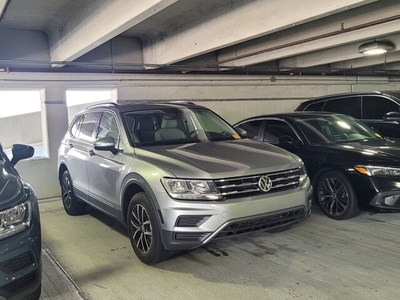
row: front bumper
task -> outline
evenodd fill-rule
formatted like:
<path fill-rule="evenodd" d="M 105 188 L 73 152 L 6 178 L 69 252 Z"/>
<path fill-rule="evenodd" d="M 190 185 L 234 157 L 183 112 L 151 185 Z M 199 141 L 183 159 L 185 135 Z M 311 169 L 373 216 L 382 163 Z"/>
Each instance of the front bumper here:
<path fill-rule="evenodd" d="M 23 297 L 32 293 L 38 289 L 41 283 L 42 271 L 41 233 L 39 211 L 36 198 L 33 202 L 33 214 L 31 226 L 27 230 L 0 241 L 0 299 L 5 299 L 9 300 L 16 299 L 22 299 Z"/>
<path fill-rule="evenodd" d="M 216 239 L 267 229 L 298 223 L 307 220 L 311 212 L 312 198 L 312 187 L 308 179 L 305 184 L 300 187 L 294 189 L 273 193 L 235 199 L 227 200 L 223 202 L 212 201 L 208 202 L 187 202 L 171 200 L 159 203 L 168 203 L 171 205 L 160 209 L 160 214 L 163 220 L 162 227 L 162 237 L 165 248 L 171 251 L 177 251 L 196 248 Z"/>

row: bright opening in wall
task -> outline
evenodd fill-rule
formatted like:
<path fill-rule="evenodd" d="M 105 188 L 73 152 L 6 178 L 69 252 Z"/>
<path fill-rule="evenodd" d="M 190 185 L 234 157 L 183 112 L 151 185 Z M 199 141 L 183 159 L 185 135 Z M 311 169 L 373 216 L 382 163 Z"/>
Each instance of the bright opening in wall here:
<path fill-rule="evenodd" d="M 78 90 L 67 90 L 66 96 L 67 106 L 73 106 L 91 103 L 106 101 L 111 101 L 111 91 L 109 90 L 94 90 L 90 91 Z"/>
<path fill-rule="evenodd" d="M 42 117 L 41 114 L 41 102 L 40 100 L 41 94 L 39 90 L 9 90 L 5 91 L 0 91 L 0 142 L 4 149 L 10 149 L 13 144 L 26 144 L 34 146 L 35 150 L 35 156 L 44 156 L 43 145 Z"/>
<path fill-rule="evenodd" d="M 40 91 L 0 91 L 0 118 L 3 118 L 18 115 L 37 112 L 41 111 L 40 95 Z"/>
<path fill-rule="evenodd" d="M 70 124 L 76 114 L 90 105 L 101 102 L 111 101 L 112 97 L 112 90 L 67 90 L 66 95 L 66 101 L 68 109 L 68 120 Z"/>

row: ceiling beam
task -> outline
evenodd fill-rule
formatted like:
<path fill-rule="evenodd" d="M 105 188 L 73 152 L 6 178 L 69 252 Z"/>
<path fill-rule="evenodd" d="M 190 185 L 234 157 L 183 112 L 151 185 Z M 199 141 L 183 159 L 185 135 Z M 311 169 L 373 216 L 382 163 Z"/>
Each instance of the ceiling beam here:
<path fill-rule="evenodd" d="M 204 14 L 203 19 L 195 25 L 182 24 L 181 28 L 172 32 L 165 32 L 162 37 L 154 37 L 143 45 L 143 56 L 145 64 L 160 65 L 168 65 L 229 46 L 256 38 L 308 22 L 356 7 L 374 2 L 375 0 L 346 0 L 326 1 L 322 6 L 320 0 L 311 0 L 303 1 L 293 10 L 293 0 L 256 0 L 252 1 L 232 1 L 231 6 L 214 18 L 210 18 L 208 14 Z M 290 18 L 287 14 L 290 9 Z"/>
<path fill-rule="evenodd" d="M 76 10 L 73 18 L 68 19 L 66 23 L 57 26 L 49 33 L 50 53 L 50 58 L 53 63 L 52 67 L 60 67 L 71 61 L 83 55 L 107 41 L 127 30 L 129 28 L 156 14 L 179 0 L 137 0 L 133 1 L 121 0 L 113 0 L 111 1 L 95 1 L 89 2 L 93 7 L 90 14 L 86 13 L 91 10 Z"/>
<path fill-rule="evenodd" d="M 330 48 L 335 45 L 335 41 L 326 42 L 328 41 L 320 40 L 321 47 L 327 47 L 327 49 L 287 58 L 279 60 L 279 66 L 285 68 L 303 68 L 334 63 L 338 61 L 343 61 L 360 58 L 366 58 L 370 60 L 380 58 L 375 58 L 358 53 L 358 48 L 361 43 L 359 42 L 355 42 L 339 47 Z M 377 36 L 387 34 L 393 30 L 400 31 L 400 20 L 399 20 L 385 26 L 381 26 L 384 28 L 366 28 L 361 31 L 354 32 L 348 36 L 347 35 L 338 37 L 336 38 L 344 42 L 363 40 L 371 34 Z M 396 45 L 400 45 L 400 34 L 394 34 L 396 35 L 385 36 L 385 41 L 390 41 Z M 385 56 L 380 55 L 381 61 Z"/>

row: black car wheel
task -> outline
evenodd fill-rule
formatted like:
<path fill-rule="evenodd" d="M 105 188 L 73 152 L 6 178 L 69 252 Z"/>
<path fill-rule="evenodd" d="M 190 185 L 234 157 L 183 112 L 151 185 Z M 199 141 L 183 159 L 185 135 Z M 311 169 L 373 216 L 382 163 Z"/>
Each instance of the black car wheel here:
<path fill-rule="evenodd" d="M 170 252 L 166 250 L 161 240 L 160 231 L 154 210 L 152 205 L 144 193 L 138 193 L 132 197 L 128 209 L 128 214 L 127 218 L 129 235 L 132 246 L 137 256 L 143 263 L 151 265 L 160 262 L 169 258 Z"/>
<path fill-rule="evenodd" d="M 34 292 L 27 296 L 22 298 L 21 300 L 36 300 L 40 299 L 41 293 L 41 283 L 39 286 Z"/>
<path fill-rule="evenodd" d="M 63 174 L 61 180 L 61 188 L 63 205 L 66 212 L 70 215 L 80 215 L 85 213 L 86 206 L 85 203 L 81 202 L 82 201 L 77 200 L 73 191 L 73 187 L 71 178 L 69 173 L 67 169 Z"/>
<path fill-rule="evenodd" d="M 316 198 L 323 212 L 332 219 L 341 220 L 347 219 L 355 216 L 359 213 L 358 202 L 354 190 L 349 181 L 343 174 L 337 171 L 329 171 L 322 174 L 317 181 L 316 186 Z"/>

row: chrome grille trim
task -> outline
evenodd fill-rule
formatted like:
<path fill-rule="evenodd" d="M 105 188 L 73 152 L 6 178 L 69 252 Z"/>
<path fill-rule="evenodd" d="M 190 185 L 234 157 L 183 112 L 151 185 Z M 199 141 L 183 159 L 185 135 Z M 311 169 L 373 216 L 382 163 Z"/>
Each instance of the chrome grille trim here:
<path fill-rule="evenodd" d="M 272 188 L 268 193 L 272 193 L 281 190 L 295 188 L 299 186 L 300 174 L 300 168 L 295 169 L 285 171 L 281 171 L 274 173 L 268 173 L 243 177 L 230 178 L 217 180 L 214 181 L 218 188 L 222 196 L 227 198 L 232 197 L 230 198 L 236 197 L 240 195 L 253 194 L 266 194 L 261 191 L 258 185 L 258 181 L 263 174 L 269 177 L 273 183 Z"/>

